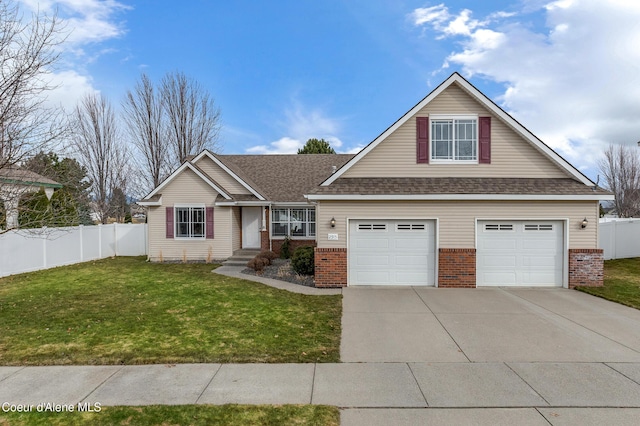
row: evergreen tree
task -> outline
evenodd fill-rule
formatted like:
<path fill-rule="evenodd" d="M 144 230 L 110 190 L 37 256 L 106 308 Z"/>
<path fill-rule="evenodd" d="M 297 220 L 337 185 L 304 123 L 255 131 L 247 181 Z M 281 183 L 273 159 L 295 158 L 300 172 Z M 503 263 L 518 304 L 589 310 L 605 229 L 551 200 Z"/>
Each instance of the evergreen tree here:
<path fill-rule="evenodd" d="M 319 139 L 311 138 L 306 143 L 303 148 L 298 150 L 297 154 L 336 154 L 335 150 L 331 147 L 329 143 L 323 139 Z"/>

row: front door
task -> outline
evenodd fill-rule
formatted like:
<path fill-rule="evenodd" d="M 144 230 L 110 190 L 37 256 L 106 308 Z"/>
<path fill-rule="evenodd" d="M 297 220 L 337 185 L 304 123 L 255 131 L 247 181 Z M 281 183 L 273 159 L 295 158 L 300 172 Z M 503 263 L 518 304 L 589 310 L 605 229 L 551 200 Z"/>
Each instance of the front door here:
<path fill-rule="evenodd" d="M 260 225 L 261 207 L 242 207 L 242 248 L 260 248 Z"/>

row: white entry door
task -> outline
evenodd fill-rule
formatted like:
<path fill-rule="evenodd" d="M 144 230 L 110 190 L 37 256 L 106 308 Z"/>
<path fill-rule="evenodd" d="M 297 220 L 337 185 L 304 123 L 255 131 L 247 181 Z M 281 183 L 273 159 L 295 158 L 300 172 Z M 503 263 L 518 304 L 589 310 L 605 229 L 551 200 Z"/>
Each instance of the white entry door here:
<path fill-rule="evenodd" d="M 562 221 L 478 221 L 477 240 L 477 286 L 562 286 L 563 280 L 564 249 L 563 240 L 564 230 Z"/>
<path fill-rule="evenodd" d="M 435 282 L 435 222 L 430 220 L 350 220 L 348 257 L 349 285 L 394 285 L 433 286 Z"/>
<path fill-rule="evenodd" d="M 261 207 L 242 207 L 242 248 L 260 248 L 260 229 Z"/>

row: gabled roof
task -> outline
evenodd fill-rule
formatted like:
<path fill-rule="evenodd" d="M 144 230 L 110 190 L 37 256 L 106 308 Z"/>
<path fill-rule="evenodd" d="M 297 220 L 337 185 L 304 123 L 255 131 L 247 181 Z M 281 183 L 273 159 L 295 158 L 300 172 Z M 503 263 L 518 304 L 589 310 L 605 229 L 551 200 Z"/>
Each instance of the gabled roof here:
<path fill-rule="evenodd" d="M 336 170 L 354 156 L 350 154 L 312 154 L 270 155 L 224 155 L 214 154 L 206 150 L 189 161 L 186 161 L 139 203 L 145 205 L 157 206 L 161 201 L 161 190 L 186 169 L 192 170 L 220 194 L 216 201 L 223 203 L 246 202 L 304 203 L 308 202 L 304 196 L 316 187 Z M 233 194 L 226 190 L 205 172 L 193 163 L 205 156 L 209 157 L 234 179 L 247 189 L 252 194 Z"/>
<path fill-rule="evenodd" d="M 364 157 L 379 144 L 433 100 L 452 84 L 457 84 L 464 90 L 505 123 L 548 158 L 566 171 L 578 181 L 588 186 L 596 186 L 592 181 L 545 144 L 532 133 L 459 74 L 455 72 L 436 88 L 362 150 L 358 154 L 335 173 L 320 184 L 325 187 L 340 179 L 343 174 Z"/>
<path fill-rule="evenodd" d="M 557 200 L 602 200 L 613 199 L 613 195 L 608 191 L 595 187 L 589 187 L 571 178 L 469 178 L 447 177 L 445 178 L 340 178 L 331 185 L 318 187 L 308 195 L 308 199 L 313 200 L 333 199 L 374 200 L 468 200 L 472 199 L 485 200 Z"/>
<path fill-rule="evenodd" d="M 184 161 L 181 166 L 172 173 L 161 183 L 146 196 L 141 201 L 140 203 L 146 203 L 152 200 L 155 195 L 160 194 L 160 191 L 171 182 L 185 170 L 188 169 L 192 171 L 216 191 L 226 199 L 231 199 L 231 197 L 227 191 L 223 189 L 220 185 L 203 171 L 195 165 L 188 161 Z"/>
<path fill-rule="evenodd" d="M 198 161 L 205 156 L 209 158 L 233 178 L 250 192 L 259 200 L 265 200 L 265 198 L 260 191 L 258 185 L 246 176 L 243 171 L 236 168 L 231 164 L 226 163 L 221 160 L 221 156 L 213 153 L 206 149 L 190 160 L 194 163 Z"/>
<path fill-rule="evenodd" d="M 339 168 L 352 158 L 354 154 L 292 154 L 290 155 L 219 155 L 215 156 L 231 170 L 235 171 L 237 175 L 242 175 L 244 181 L 252 183 L 252 187 L 256 185 L 252 182 L 259 182 L 259 192 L 269 201 L 273 202 L 290 203 L 296 202 L 307 203 L 307 199 L 303 196 L 312 190 L 333 173 L 333 167 Z"/>
<path fill-rule="evenodd" d="M 6 166 L 0 169 L 0 182 L 17 185 L 34 186 L 56 188 L 62 188 L 63 185 L 53 180 L 32 171 L 15 167 Z"/>

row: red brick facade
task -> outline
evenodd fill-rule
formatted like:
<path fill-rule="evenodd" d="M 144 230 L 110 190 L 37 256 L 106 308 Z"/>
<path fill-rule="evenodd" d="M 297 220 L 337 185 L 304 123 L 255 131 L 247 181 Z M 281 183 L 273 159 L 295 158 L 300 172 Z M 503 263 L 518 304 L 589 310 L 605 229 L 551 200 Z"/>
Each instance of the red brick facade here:
<path fill-rule="evenodd" d="M 476 288 L 476 249 L 446 249 L 440 248 L 439 253 L 438 278 L 438 286 L 445 288 Z"/>
<path fill-rule="evenodd" d="M 315 248 L 315 287 L 345 287 L 347 284 L 347 248 Z"/>
<path fill-rule="evenodd" d="M 309 246 L 316 247 L 316 240 L 306 240 L 290 239 L 290 253 L 293 254 L 294 250 L 299 247 L 304 246 Z M 270 249 L 280 256 L 280 250 L 284 239 L 272 239 L 271 244 L 272 248 Z"/>
<path fill-rule="evenodd" d="M 577 286 L 602 286 L 604 275 L 604 258 L 602 249 L 569 249 L 569 288 L 573 288 Z"/>

